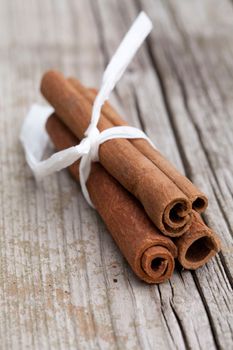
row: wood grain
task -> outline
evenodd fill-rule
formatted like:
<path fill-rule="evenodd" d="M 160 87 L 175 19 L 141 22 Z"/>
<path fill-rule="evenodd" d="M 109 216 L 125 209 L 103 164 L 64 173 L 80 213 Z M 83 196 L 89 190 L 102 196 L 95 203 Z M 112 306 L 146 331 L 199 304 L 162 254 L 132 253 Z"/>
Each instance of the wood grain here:
<path fill-rule="evenodd" d="M 232 100 L 233 74 L 232 1 L 203 0 L 181 1 L 144 0 L 128 1 L 106 0 L 54 1 L 50 0 L 32 1 L 0 1 L 0 122 L 0 338 L 0 349 L 195 349 L 231 349 L 233 345 L 233 301 L 232 297 L 233 251 L 232 239 L 233 229 L 233 160 L 232 155 L 233 133 Z M 40 184 L 36 184 L 26 164 L 18 138 L 21 125 L 30 104 L 42 100 L 39 91 L 40 78 L 46 69 L 55 68 L 70 76 L 74 75 L 90 86 L 99 86 L 104 67 L 140 9 L 144 9 L 154 22 L 154 30 L 147 42 L 141 49 L 116 89 L 112 102 L 131 124 L 142 127 L 165 155 L 209 196 L 210 204 L 204 219 L 219 233 L 223 242 L 222 252 L 204 267 L 195 272 L 177 270 L 170 282 L 157 286 L 147 286 L 135 277 L 122 257 L 97 214 L 86 204 L 77 185 L 65 171 L 47 178 Z"/>

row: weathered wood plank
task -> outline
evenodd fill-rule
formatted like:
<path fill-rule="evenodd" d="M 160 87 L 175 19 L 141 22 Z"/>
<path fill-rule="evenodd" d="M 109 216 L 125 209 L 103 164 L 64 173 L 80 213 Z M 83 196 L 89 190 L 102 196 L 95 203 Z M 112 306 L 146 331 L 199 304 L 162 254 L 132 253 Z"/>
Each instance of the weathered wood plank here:
<path fill-rule="evenodd" d="M 220 9 L 209 1 L 171 2 L 153 1 L 121 2 L 114 0 L 54 2 L 48 0 L 25 2 L 17 0 L 13 3 L 2 0 L 0 4 L 0 52 L 2 60 L 0 67 L 1 82 L 0 87 L 1 122 L 0 127 L 0 206 L 0 340 L 2 349 L 78 349 L 201 349 L 230 348 L 232 344 L 232 245 L 232 178 L 233 170 L 231 153 L 232 139 L 231 95 L 228 91 L 232 85 L 231 58 L 233 41 L 230 36 L 232 11 L 231 4 L 224 0 Z M 185 171 L 210 196 L 210 208 L 206 215 L 207 222 L 221 234 L 224 244 L 222 254 L 196 273 L 177 271 L 171 281 L 160 286 L 148 286 L 138 281 L 128 267 L 98 216 L 85 202 L 77 186 L 65 171 L 47 178 L 37 187 L 25 163 L 24 156 L 18 141 L 20 126 L 30 103 L 41 100 L 38 89 L 41 76 L 46 68 L 57 68 L 69 75 L 74 75 L 90 86 L 98 86 L 104 67 L 141 7 L 145 9 L 154 21 L 155 29 L 147 45 L 142 48 L 117 88 L 113 101 L 132 124 L 143 127 L 163 153 L 174 162 L 181 171 Z"/>

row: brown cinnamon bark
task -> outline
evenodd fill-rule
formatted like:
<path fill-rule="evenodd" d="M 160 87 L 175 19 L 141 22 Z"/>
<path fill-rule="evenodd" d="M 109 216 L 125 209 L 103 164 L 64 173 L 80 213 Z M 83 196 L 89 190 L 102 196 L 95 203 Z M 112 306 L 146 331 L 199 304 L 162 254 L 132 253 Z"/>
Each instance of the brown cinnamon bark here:
<path fill-rule="evenodd" d="M 175 239 L 175 243 L 178 249 L 178 259 L 181 265 L 185 268 L 194 270 L 202 266 L 213 257 L 216 253 L 220 251 L 220 240 L 216 234 L 209 228 L 205 225 L 199 214 L 194 212 L 193 215 L 194 215 L 193 222 L 189 230 L 181 237 Z"/>
<path fill-rule="evenodd" d="M 157 167 L 146 157 L 139 151 L 126 139 L 114 139 L 101 144 L 99 151 L 99 159 L 104 168 L 141 202 L 147 214 L 155 224 L 164 234 L 176 237 L 181 235 L 188 230 L 191 224 L 192 218 L 191 202 L 185 194 Z M 42 93 L 55 109 L 58 116 L 79 139 L 83 139 L 83 135 L 89 124 L 91 115 L 92 106 L 59 72 L 51 71 L 44 75 L 41 85 L 41 89 Z M 113 126 L 106 118 L 101 118 L 98 125 L 100 131 Z"/>
<path fill-rule="evenodd" d="M 168 176 L 170 180 L 174 182 L 179 189 L 189 198 L 192 203 L 192 207 L 195 211 L 199 212 L 203 212 L 206 208 L 208 204 L 208 200 L 206 196 L 200 191 L 196 188 L 188 178 L 184 176 L 157 150 L 152 147 L 146 140 L 140 139 L 133 139 L 129 140 L 134 146 L 137 149 L 145 156 L 153 162 L 162 172 Z M 106 102 L 102 109 L 103 114 L 109 121 L 113 126 L 117 126 L 128 125 L 128 123 L 121 118 L 121 117 L 110 104 Z M 83 86 L 78 80 L 73 78 L 68 78 L 69 82 L 92 104 L 97 94 L 97 90 L 93 89 L 88 89 Z"/>
<path fill-rule="evenodd" d="M 105 170 L 99 163 L 93 163 L 91 171 L 87 183 L 87 187 L 92 201 L 122 253 L 138 277 L 143 280 L 149 283 L 161 283 L 171 277 L 174 269 L 174 258 L 177 254 L 177 250 L 171 239 L 162 235 L 159 232 L 146 215 L 140 203 L 128 192 L 110 175 Z M 70 131 L 54 114 L 48 119 L 47 126 L 47 130 L 57 150 L 61 150 L 76 145 L 79 141 Z M 68 168 L 75 179 L 79 181 L 78 168 L 78 161 Z"/>

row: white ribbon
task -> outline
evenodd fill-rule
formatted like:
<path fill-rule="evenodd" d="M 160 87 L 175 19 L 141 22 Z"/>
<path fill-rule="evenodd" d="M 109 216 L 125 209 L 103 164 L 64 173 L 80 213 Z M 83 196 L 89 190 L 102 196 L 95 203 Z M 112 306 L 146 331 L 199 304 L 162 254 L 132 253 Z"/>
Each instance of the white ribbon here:
<path fill-rule="evenodd" d="M 111 92 L 123 74 L 139 47 L 152 29 L 152 23 L 145 13 L 141 12 L 123 39 L 121 43 L 107 67 L 104 73 L 101 87 L 95 99 L 92 111 L 91 121 L 85 133 L 85 138 L 81 141 L 79 145 L 63 150 L 54 154 L 46 160 L 41 161 L 46 146 L 48 141 L 48 136 L 45 129 L 45 124 L 48 118 L 54 110 L 50 107 L 45 107 L 37 105 L 32 106 L 23 124 L 20 136 L 21 141 L 25 151 L 26 159 L 36 178 L 40 179 L 47 175 L 60 170 L 69 166 L 81 158 L 79 169 L 80 175 L 80 183 L 83 194 L 89 204 L 93 207 L 86 185 L 87 180 L 91 169 L 91 163 L 98 160 L 98 156 L 99 146 L 104 142 L 111 139 L 120 138 L 128 138 L 126 139 L 141 138 L 145 139 L 154 147 L 155 147 L 151 141 L 142 130 L 128 126 L 117 126 L 100 132 L 97 127 L 98 122 L 101 114 L 101 109 L 105 101 L 108 99 Z"/>

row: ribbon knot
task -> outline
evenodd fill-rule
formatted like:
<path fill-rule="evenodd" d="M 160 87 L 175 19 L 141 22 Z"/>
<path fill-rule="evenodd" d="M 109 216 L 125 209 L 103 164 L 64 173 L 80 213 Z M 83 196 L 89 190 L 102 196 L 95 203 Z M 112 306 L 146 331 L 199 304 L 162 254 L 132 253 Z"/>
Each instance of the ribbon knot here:
<path fill-rule="evenodd" d="M 98 158 L 99 142 L 100 136 L 101 134 L 97 127 L 93 126 L 95 127 L 90 128 L 89 130 L 85 132 L 86 138 L 89 140 L 90 144 L 90 153 L 91 161 L 98 161 L 99 157 Z"/>
<path fill-rule="evenodd" d="M 38 179 L 69 166 L 81 158 L 79 167 L 80 183 L 83 194 L 89 204 L 93 207 L 86 185 L 87 180 L 91 170 L 91 162 L 99 160 L 99 146 L 108 140 L 119 138 L 141 138 L 145 139 L 154 147 L 155 147 L 151 141 L 144 132 L 136 128 L 127 126 L 117 126 L 100 132 L 97 127 L 103 104 L 108 99 L 111 92 L 123 74 L 138 49 L 152 28 L 152 23 L 145 13 L 141 12 L 123 39 L 120 45 L 105 70 L 100 90 L 95 99 L 92 111 L 91 122 L 84 134 L 84 138 L 79 145 L 72 147 L 56 153 L 46 160 L 41 161 L 45 149 L 48 141 L 48 136 L 45 130 L 45 124 L 48 118 L 54 111 L 51 107 L 44 107 L 37 105 L 33 105 L 28 114 L 25 120 L 21 131 L 20 138 L 25 151 L 27 161 L 35 176 Z"/>

